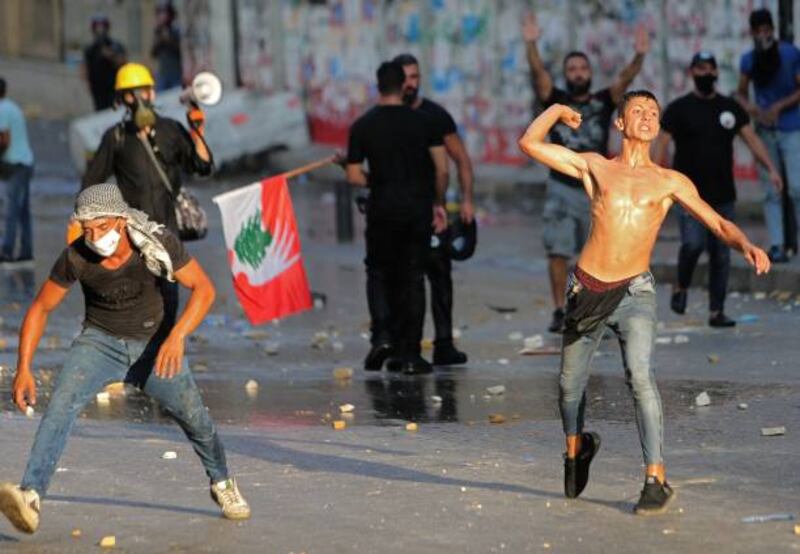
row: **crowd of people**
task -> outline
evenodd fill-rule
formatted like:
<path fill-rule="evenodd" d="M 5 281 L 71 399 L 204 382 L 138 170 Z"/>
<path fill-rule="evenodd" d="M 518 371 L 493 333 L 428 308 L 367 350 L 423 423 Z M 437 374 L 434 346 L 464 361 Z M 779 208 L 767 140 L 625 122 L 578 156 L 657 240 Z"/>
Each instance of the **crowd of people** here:
<path fill-rule="evenodd" d="M 607 330 L 619 338 L 625 374 L 633 396 L 646 476 L 636 513 L 662 513 L 676 495 L 666 479 L 663 452 L 663 413 L 651 362 L 656 325 L 655 283 L 648 266 L 658 233 L 672 205 L 678 205 L 682 241 L 671 308 L 684 314 L 692 272 L 704 248 L 710 253 L 709 326 L 730 327 L 736 323 L 723 313 L 731 248 L 738 250 L 760 275 L 787 258 L 779 195 L 785 180 L 796 209 L 800 207 L 800 179 L 795 142 L 800 139 L 800 50 L 777 40 L 769 11 L 756 9 L 749 17 L 755 48 L 741 58 L 741 84 L 735 98 L 722 95 L 714 85 L 719 71 L 713 52 L 697 52 L 688 63 L 695 89 L 663 108 L 651 91 L 627 90 L 645 62 L 650 40 L 643 28 L 636 32 L 632 59 L 608 89 L 592 90 L 592 69 L 586 53 L 570 52 L 563 60 L 564 89 L 556 87 L 538 51 L 539 23 L 529 15 L 522 28 L 535 96 L 543 108 L 518 142 L 522 152 L 550 169 L 543 217 L 554 311 L 549 330 L 563 334 L 559 400 L 565 436 L 564 493 L 570 499 L 580 495 L 588 483 L 590 464 L 601 447 L 600 436 L 583 428 L 591 356 Z M 158 114 L 153 106 L 158 88 L 180 83 L 180 66 L 169 60 L 180 46 L 171 7 L 161 13 L 154 51 L 162 70 L 156 80 L 143 65 L 123 62 L 125 50 L 108 37 L 109 22 L 92 21 L 96 41 L 87 51 L 91 90 L 98 110 L 110 102 L 125 108 L 122 121 L 108 129 L 86 171 L 72 218 L 77 231 L 55 263 L 23 320 L 13 392 L 14 402 L 23 413 L 37 404 L 32 361 L 49 316 L 76 281 L 83 288 L 86 313 L 83 328 L 69 350 L 36 435 L 22 482 L 0 484 L 0 509 L 18 529 L 31 533 L 38 529 L 40 506 L 73 424 L 86 403 L 108 382 L 123 380 L 156 399 L 181 426 L 204 465 L 213 497 L 228 519 L 248 518 L 251 510 L 228 471 L 224 448 L 184 360 L 184 342 L 210 310 L 216 291 L 200 264 L 183 249 L 174 210 L 183 172 L 210 176 L 214 159 L 204 139 L 204 116 L 196 105 L 188 105 L 186 126 Z M 376 69 L 378 102 L 351 125 L 346 156 L 340 158 L 349 184 L 369 190 L 366 206 L 366 292 L 371 324 L 371 347 L 363 363 L 365 371 L 389 370 L 415 376 L 432 372 L 434 365 L 464 365 L 469 357 L 455 347 L 452 334 L 453 288 L 451 269 L 453 224 L 473 229 L 464 236 L 475 237 L 472 164 L 453 117 L 444 107 L 420 94 L 420 64 L 412 54 L 401 54 Z M 21 110 L 5 96 L 5 82 L 0 79 L 0 147 L 7 194 L 3 260 L 32 259 L 28 192 L 33 160 Z M 739 135 L 763 168 L 769 253 L 755 246 L 735 224 L 732 142 Z M 421 355 L 426 275 L 430 283 L 435 336 L 432 364 Z M 461 205 L 450 215 L 446 205 L 450 161 L 456 167 Z M 622 135 L 621 152 L 609 158 L 608 141 L 611 127 Z M 185 308 L 178 314 L 178 286 L 191 291 Z M 671 142 L 676 147 L 671 169 L 668 154 Z M 104 79 L 113 70 L 111 95 Z M 752 80 L 755 103 L 746 96 Z M 22 245 L 15 256 L 17 227 Z"/>

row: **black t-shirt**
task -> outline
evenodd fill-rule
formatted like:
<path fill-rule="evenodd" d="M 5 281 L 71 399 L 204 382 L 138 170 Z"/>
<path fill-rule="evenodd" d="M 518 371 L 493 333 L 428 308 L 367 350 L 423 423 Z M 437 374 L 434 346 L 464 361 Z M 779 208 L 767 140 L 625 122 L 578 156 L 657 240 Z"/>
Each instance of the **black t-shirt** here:
<path fill-rule="evenodd" d="M 424 97 L 422 101 L 416 109 L 428 115 L 433 121 L 436 126 L 438 133 L 443 137 L 456 133 L 457 129 L 456 123 L 450 113 L 441 105 Z"/>
<path fill-rule="evenodd" d="M 582 123 L 578 129 L 572 129 L 562 123 L 558 123 L 551 129 L 549 137 L 552 143 L 564 146 L 576 152 L 596 152 L 606 156 L 608 152 L 608 143 L 611 120 L 616 107 L 612 99 L 610 90 L 606 88 L 590 94 L 589 99 L 583 102 L 576 102 L 569 93 L 561 89 L 554 87 L 549 98 L 542 102 L 545 108 L 557 103 L 566 105 L 580 113 L 582 117 Z M 552 169 L 550 175 L 552 179 L 574 187 L 582 187 L 581 181 L 567 176 Z"/>
<path fill-rule="evenodd" d="M 82 188 L 105 182 L 113 174 L 127 204 L 146 213 L 152 220 L 165 225 L 173 232 L 178 232 L 174 211 L 174 199 L 167 189 L 145 148 L 136 135 L 137 130 L 133 122 L 127 121 L 109 128 L 103 136 L 101 142 L 82 179 Z M 203 176 L 210 175 L 214 164 L 204 161 L 197 155 L 194 144 L 187 130 L 179 123 L 173 119 L 157 117 L 151 142 L 163 169 L 168 177 L 175 195 L 181 190 L 181 170 Z"/>
<path fill-rule="evenodd" d="M 374 107 L 354 122 L 350 130 L 348 149 L 348 163 L 354 164 L 368 161 L 368 181 L 370 192 L 368 216 L 397 217 L 405 219 L 430 218 L 435 194 L 435 168 L 429 151 L 429 147 L 442 145 L 442 137 L 428 115 L 403 105 L 380 105 Z"/>
<path fill-rule="evenodd" d="M 84 325 L 95 328 L 117 337 L 140 340 L 146 340 L 157 331 L 162 320 L 164 302 L 160 290 L 162 279 L 151 273 L 147 268 L 138 250 L 134 247 L 130 258 L 119 268 L 110 271 L 101 265 L 103 258 L 89 249 L 82 238 L 74 242 L 64 250 L 53 266 L 49 278 L 61 287 L 69 288 L 75 281 L 79 281 L 84 294 L 86 307 Z M 177 271 L 186 265 L 191 259 L 178 238 L 166 229 L 158 237 L 172 259 L 173 271 Z"/>
<path fill-rule="evenodd" d="M 733 174 L 733 139 L 743 126 L 748 124 L 750 119 L 745 110 L 732 98 L 718 94 L 706 100 L 691 92 L 669 104 L 662 117 L 662 128 L 673 136 L 675 144 L 675 152 L 673 167 L 690 178 L 697 187 L 701 197 L 710 204 L 718 204 L 732 202 L 737 198 Z"/>

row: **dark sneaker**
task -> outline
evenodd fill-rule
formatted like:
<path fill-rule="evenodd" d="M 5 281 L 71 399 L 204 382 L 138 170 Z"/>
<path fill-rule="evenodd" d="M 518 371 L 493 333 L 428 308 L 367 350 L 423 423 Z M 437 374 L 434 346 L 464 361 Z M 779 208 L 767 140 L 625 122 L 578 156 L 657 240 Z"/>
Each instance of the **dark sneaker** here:
<path fill-rule="evenodd" d="M 600 436 L 594 432 L 588 432 L 581 435 L 582 440 L 581 449 L 577 456 L 573 459 L 564 457 L 564 484 L 565 496 L 568 498 L 576 498 L 582 493 L 588 483 L 589 475 L 589 467 L 594 457 L 600 449 L 601 441 Z"/>
<path fill-rule="evenodd" d="M 385 365 L 387 370 L 391 372 L 398 372 L 403 370 L 404 361 L 402 357 L 398 356 L 391 356 L 387 360 Z"/>
<path fill-rule="evenodd" d="M 553 318 L 548 328 L 549 331 L 553 333 L 562 333 L 564 329 L 564 318 L 565 316 L 563 308 L 557 308 L 553 313 L 552 318 Z"/>
<path fill-rule="evenodd" d="M 414 357 L 411 357 L 405 361 L 402 368 L 402 372 L 407 375 L 418 375 L 429 374 L 433 372 L 433 368 L 432 365 L 419 355 Z"/>
<path fill-rule="evenodd" d="M 671 502 L 675 498 L 676 494 L 667 482 L 661 483 L 653 476 L 647 476 L 644 487 L 641 493 L 640 498 L 634 509 L 634 513 L 638 515 L 654 515 L 664 513 Z"/>
<path fill-rule="evenodd" d="M 727 317 L 723 312 L 716 312 L 709 317 L 708 323 L 711 327 L 720 328 L 730 328 L 736 326 L 736 321 L 732 319 Z"/>
<path fill-rule="evenodd" d="M 436 343 L 433 355 L 433 365 L 461 365 L 467 363 L 468 358 L 466 354 L 456 349 L 452 342 L 450 341 L 437 344 Z"/>
<path fill-rule="evenodd" d="M 683 315 L 685 313 L 687 305 L 687 293 L 684 289 L 683 291 L 674 291 L 671 297 L 670 306 L 673 312 L 677 314 Z"/>
<path fill-rule="evenodd" d="M 781 263 L 786 263 L 790 260 L 786 254 L 780 246 L 771 246 L 768 252 L 768 257 L 771 262 L 776 264 Z"/>
<path fill-rule="evenodd" d="M 382 368 L 385 361 L 390 355 L 392 351 L 392 346 L 388 343 L 381 343 L 373 346 L 367 355 L 364 362 L 364 369 L 368 371 L 380 371 Z"/>

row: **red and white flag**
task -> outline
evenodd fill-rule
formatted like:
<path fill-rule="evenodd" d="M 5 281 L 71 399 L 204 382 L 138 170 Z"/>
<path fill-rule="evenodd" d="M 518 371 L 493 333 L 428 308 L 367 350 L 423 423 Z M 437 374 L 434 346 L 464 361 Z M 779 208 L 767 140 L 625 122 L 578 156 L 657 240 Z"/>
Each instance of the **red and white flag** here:
<path fill-rule="evenodd" d="M 217 196 L 213 199 L 221 211 L 225 242 L 235 290 L 241 304 L 251 324 L 258 324 L 281 318 L 311 308 L 313 304 L 301 255 L 300 242 L 294 213 L 285 175 L 279 175 Z"/>

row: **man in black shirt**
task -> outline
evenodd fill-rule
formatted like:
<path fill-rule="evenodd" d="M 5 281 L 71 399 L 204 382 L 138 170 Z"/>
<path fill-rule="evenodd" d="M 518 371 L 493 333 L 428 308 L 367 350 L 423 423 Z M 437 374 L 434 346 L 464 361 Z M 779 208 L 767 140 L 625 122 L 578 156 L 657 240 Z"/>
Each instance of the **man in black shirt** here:
<path fill-rule="evenodd" d="M 70 431 L 82 409 L 107 383 L 122 381 L 136 387 L 159 402 L 183 429 L 203 463 L 211 484 L 211 497 L 220 505 L 224 518 L 247 519 L 251 512 L 234 479 L 229 476 L 224 449 L 184 358 L 184 341 L 202 321 L 214 301 L 215 288 L 200 265 L 186 253 L 177 237 L 141 212 L 127 207 L 116 184 L 100 184 L 84 189 L 77 198 L 73 219 L 82 223 L 83 235 L 63 251 L 26 315 L 20 331 L 18 366 L 13 383 L 13 400 L 22 413 L 31 413 L 36 401 L 36 385 L 31 369 L 34 354 L 50 313 L 63 301 L 74 282 L 80 282 L 86 306 L 83 328 L 69 350 L 37 432 L 21 485 L 0 483 L 0 511 L 22 532 L 33 533 L 38 529 L 41 497 L 45 495 Z M 176 281 L 192 291 L 186 308 L 174 326 L 165 321 L 159 283 L 164 280 Z"/>
<path fill-rule="evenodd" d="M 780 189 L 782 185 L 780 175 L 774 166 L 763 143 L 754 131 L 747 113 L 735 99 L 717 93 L 715 86 L 718 72 L 716 60 L 711 52 L 699 52 L 692 57 L 689 71 L 694 81 L 694 90 L 670 103 L 664 112 L 660 136 L 655 146 L 656 161 L 665 165 L 669 141 L 675 141 L 674 168 L 689 177 L 697 186 L 700 196 L 727 220 L 734 220 L 736 191 L 733 175 L 733 140 L 738 134 L 744 141 L 758 162 L 766 168 L 774 185 Z M 713 327 L 734 327 L 736 322 L 725 315 L 724 308 L 730 261 L 730 249 L 687 212 L 679 207 L 681 246 L 678 259 L 678 283 L 672 294 L 671 309 L 678 314 L 685 313 L 687 302 L 687 289 L 691 284 L 693 272 L 700 256 L 707 248 L 709 256 L 709 324 Z"/>
<path fill-rule="evenodd" d="M 609 130 L 613 113 L 626 90 L 641 69 L 645 56 L 649 49 L 649 38 L 646 30 L 641 26 L 637 29 L 634 43 L 635 55 L 631 62 L 624 68 L 610 87 L 591 93 L 592 70 L 586 53 L 578 51 L 569 52 L 562 62 L 566 91 L 556 87 L 540 56 L 537 45 L 541 32 L 534 14 L 527 14 L 523 22 L 522 32 L 534 90 L 537 99 L 545 108 L 557 103 L 566 105 L 582 114 L 582 125 L 575 130 L 561 123 L 553 127 L 549 137 L 551 142 L 568 148 L 576 152 L 596 152 L 607 156 Z M 589 201 L 580 182 L 555 171 L 551 171 L 548 179 L 543 217 L 544 221 L 543 241 L 547 253 L 551 292 L 555 307 L 549 330 L 554 333 L 563 331 L 565 294 L 569 260 L 580 251 L 588 235 L 590 222 Z"/>
<path fill-rule="evenodd" d="M 420 77 L 418 60 L 412 54 L 401 54 L 393 59 L 402 65 L 405 73 L 403 92 L 404 102 L 412 108 L 428 115 L 435 127 L 437 133 L 441 135 L 447 154 L 455 162 L 461 192 L 460 217 L 466 223 L 472 223 L 474 216 L 473 193 L 473 172 L 469 154 L 457 131 L 454 119 L 444 107 L 419 95 Z M 467 363 L 467 355 L 455 348 L 452 335 L 452 310 L 453 304 L 452 265 L 449 248 L 449 234 L 447 230 L 433 236 L 429 253 L 426 260 L 425 269 L 431 288 L 431 304 L 435 333 L 433 360 L 434 365 L 451 365 Z"/>
<path fill-rule="evenodd" d="M 401 359 L 400 369 L 409 374 L 429 373 L 433 368 L 420 355 L 424 311 L 424 289 L 423 274 L 424 260 L 430 245 L 432 224 L 438 233 L 446 227 L 446 216 L 443 204 L 447 176 L 446 157 L 440 133 L 436 133 L 427 116 L 403 104 L 402 88 L 405 77 L 402 66 L 393 62 L 384 62 L 377 71 L 379 97 L 378 104 L 354 122 L 350 130 L 346 169 L 348 182 L 355 186 L 370 187 L 370 198 L 367 209 L 366 248 L 367 292 L 371 323 L 371 349 L 364 362 L 365 370 L 380 370 L 388 357 L 393 354 Z M 362 168 L 365 160 L 369 167 L 369 174 Z"/>
<path fill-rule="evenodd" d="M 110 20 L 104 15 L 95 15 L 91 21 L 91 29 L 93 37 L 93 43 L 84 50 L 84 58 L 83 75 L 88 83 L 96 112 L 113 107 L 115 97 L 114 86 L 115 76 L 119 67 L 125 63 L 126 53 L 123 45 L 109 36 Z"/>

